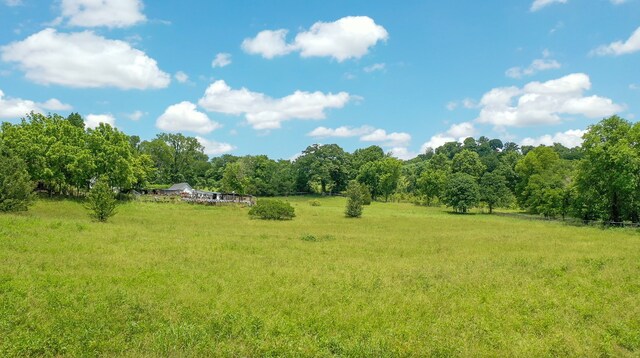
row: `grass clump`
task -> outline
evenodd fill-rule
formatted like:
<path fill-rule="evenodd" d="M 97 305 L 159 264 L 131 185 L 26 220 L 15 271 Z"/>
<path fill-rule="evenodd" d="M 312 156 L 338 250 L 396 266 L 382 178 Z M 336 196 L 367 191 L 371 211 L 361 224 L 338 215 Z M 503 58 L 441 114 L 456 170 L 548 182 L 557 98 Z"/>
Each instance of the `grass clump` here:
<path fill-rule="evenodd" d="M 336 238 L 331 235 L 326 235 L 318 236 L 309 234 L 305 234 L 307 235 L 303 235 L 300 239 L 303 241 L 312 242 L 318 242 L 329 241 L 336 240 L 334 239 Z"/>
<path fill-rule="evenodd" d="M 267 220 L 292 220 L 295 216 L 295 210 L 291 204 L 283 200 L 271 199 L 268 200 L 262 199 L 254 206 L 249 211 L 249 217 Z"/>
<path fill-rule="evenodd" d="M 309 200 L 309 205 L 315 207 L 321 206 L 321 204 L 320 200 L 316 199 L 312 199 L 314 200 Z"/>

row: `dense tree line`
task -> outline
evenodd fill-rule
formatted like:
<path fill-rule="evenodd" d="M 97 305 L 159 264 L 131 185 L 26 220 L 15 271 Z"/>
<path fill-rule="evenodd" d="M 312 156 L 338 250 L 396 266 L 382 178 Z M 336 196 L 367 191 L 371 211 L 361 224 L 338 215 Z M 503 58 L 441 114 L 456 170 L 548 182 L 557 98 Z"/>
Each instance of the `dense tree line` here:
<path fill-rule="evenodd" d="M 373 200 L 409 200 L 425 205 L 447 205 L 460 212 L 482 205 L 490 212 L 499 207 L 518 207 L 532 213 L 552 217 L 574 216 L 585 220 L 624 221 L 640 222 L 640 124 L 634 124 L 614 115 L 589 128 L 581 147 L 567 148 L 560 144 L 549 146 L 524 146 L 485 137 L 467 138 L 462 142 L 450 142 L 407 161 L 394 158 L 375 145 L 348 153 L 336 144 L 308 146 L 296 160 L 274 160 L 264 155 L 233 156 L 227 154 L 209 159 L 198 139 L 180 134 L 160 133 L 154 139 L 142 141 L 136 136 L 129 136 L 104 123 L 93 129 L 85 129 L 83 118 L 77 112 L 65 117 L 30 113 L 18 124 L 3 123 L 0 129 L 0 149 L 5 163 L 11 163 L 17 174 L 2 173 L 7 177 L 23 175 L 26 171 L 33 184 L 51 194 L 83 195 L 96 178 L 106 176 L 111 186 L 125 191 L 187 182 L 196 188 L 265 196 L 288 195 L 295 193 L 316 193 L 321 194 L 344 193 L 350 181 L 356 181 Z"/>

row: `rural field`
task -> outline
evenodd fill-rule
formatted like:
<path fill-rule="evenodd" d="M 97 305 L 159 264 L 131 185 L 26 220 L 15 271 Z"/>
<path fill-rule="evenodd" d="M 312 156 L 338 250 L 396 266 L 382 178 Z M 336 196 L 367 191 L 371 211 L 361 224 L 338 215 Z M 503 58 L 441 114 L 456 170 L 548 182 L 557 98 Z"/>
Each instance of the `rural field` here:
<path fill-rule="evenodd" d="M 376 203 L 366 208 L 361 219 L 344 219 L 344 198 L 320 199 L 321 206 L 309 206 L 309 198 L 292 198 L 298 216 L 292 221 L 276 222 L 249 219 L 246 208 L 132 202 L 120 206 L 118 214 L 105 224 L 91 221 L 80 202 L 39 200 L 28 213 L 0 215 L 0 356 L 57 355 L 84 356 L 596 356 L 637 356 L 640 352 L 640 240 L 637 230 L 607 230 L 486 215 L 453 215 L 440 208 L 425 208 L 408 204 Z"/>

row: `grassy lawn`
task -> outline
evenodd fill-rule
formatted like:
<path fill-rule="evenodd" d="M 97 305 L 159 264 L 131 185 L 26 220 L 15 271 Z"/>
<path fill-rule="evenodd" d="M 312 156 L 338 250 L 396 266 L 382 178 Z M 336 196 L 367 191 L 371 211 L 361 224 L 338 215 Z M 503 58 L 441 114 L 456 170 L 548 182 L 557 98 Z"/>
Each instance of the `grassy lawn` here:
<path fill-rule="evenodd" d="M 129 203 L 119 207 L 119 213 L 106 224 L 92 222 L 81 204 L 69 201 L 40 201 L 26 214 L 0 215 L 0 356 L 48 355 L 165 356 L 363 356 L 640 356 L 640 235 L 634 230 L 606 230 L 485 215 L 450 215 L 442 209 L 379 203 L 365 208 L 363 219 L 344 219 L 344 198 L 321 199 L 322 206 L 310 206 L 307 198 L 293 198 L 297 218 L 286 222 L 249 220 L 246 208 L 196 206 L 184 204 Z"/>

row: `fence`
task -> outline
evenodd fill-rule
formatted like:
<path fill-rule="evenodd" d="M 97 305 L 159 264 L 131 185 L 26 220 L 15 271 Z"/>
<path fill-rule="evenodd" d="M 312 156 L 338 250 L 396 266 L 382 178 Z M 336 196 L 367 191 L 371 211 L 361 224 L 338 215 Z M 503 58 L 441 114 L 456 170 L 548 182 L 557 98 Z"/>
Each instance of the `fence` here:
<path fill-rule="evenodd" d="M 526 220 L 537 221 L 544 221 L 559 222 L 576 226 L 590 226 L 611 227 L 634 228 L 640 228 L 640 223 L 628 222 L 619 222 L 599 220 L 586 220 L 569 217 L 563 219 L 547 217 L 536 215 L 532 215 L 513 213 L 503 213 L 493 212 L 496 216 L 513 217 Z"/>

